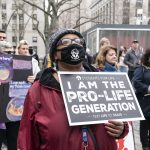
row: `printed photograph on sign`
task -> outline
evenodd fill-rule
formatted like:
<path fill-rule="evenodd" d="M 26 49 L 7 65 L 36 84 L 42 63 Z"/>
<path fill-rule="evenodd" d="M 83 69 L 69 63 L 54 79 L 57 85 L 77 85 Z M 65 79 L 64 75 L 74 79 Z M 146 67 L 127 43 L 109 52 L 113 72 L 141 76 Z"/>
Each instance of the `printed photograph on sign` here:
<path fill-rule="evenodd" d="M 6 54 L 4 55 L 0 55 L 0 83 L 1 81 L 0 88 L 0 122 L 20 121 L 22 116 L 24 104 L 24 101 L 29 88 L 30 88 L 31 85 L 32 84 L 27 81 L 28 76 L 32 75 L 32 58 L 31 56 L 13 55 L 14 56 Z"/>
<path fill-rule="evenodd" d="M 7 83 L 12 79 L 13 75 L 12 60 L 12 55 L 0 54 L 0 83 Z"/>
<path fill-rule="evenodd" d="M 126 73 L 105 73 L 99 72 L 95 73 L 81 72 L 59 72 L 59 77 L 62 91 L 68 119 L 70 125 L 78 125 L 91 124 L 104 123 L 110 120 L 120 120 L 124 121 L 143 120 L 144 118 L 140 107 L 129 79 Z"/>

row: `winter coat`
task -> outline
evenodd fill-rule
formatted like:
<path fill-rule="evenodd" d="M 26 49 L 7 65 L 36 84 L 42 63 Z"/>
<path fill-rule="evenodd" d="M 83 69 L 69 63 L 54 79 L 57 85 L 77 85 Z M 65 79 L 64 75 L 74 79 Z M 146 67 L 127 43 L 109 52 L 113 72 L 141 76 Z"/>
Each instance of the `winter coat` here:
<path fill-rule="evenodd" d="M 82 137 L 81 126 L 69 126 L 69 125 L 62 95 L 59 82 L 53 77 L 52 73 L 56 71 L 52 70 L 54 69 L 48 68 L 39 76 L 40 79 L 35 82 L 30 89 L 27 95 L 24 106 L 24 110 L 21 122 L 20 127 L 18 138 L 18 149 L 23 150 L 83 150 Z M 117 150 L 117 145 L 115 139 L 107 134 L 104 124 L 98 124 L 96 125 L 91 125 L 89 126 L 92 132 L 95 137 L 100 150 Z M 88 131 L 88 150 L 95 150 L 93 140 L 91 135 Z M 128 132 L 128 126 L 129 125 L 125 124 L 125 129 L 120 138 L 125 136 Z M 95 68 L 87 66 L 83 66 L 86 71 L 95 71 Z"/>
<path fill-rule="evenodd" d="M 142 54 L 142 53 L 140 50 L 139 53 L 136 54 L 134 50 L 131 49 L 129 52 L 128 51 L 124 58 L 124 63 L 129 67 L 129 71 L 135 71 L 135 70 L 139 65 Z"/>
<path fill-rule="evenodd" d="M 136 93 L 136 95 L 140 105 L 145 117 L 150 117 L 150 91 L 149 91 L 150 89 L 150 68 L 145 67 L 141 65 L 135 70 L 134 74 L 133 83 Z M 147 94 L 149 93 L 149 97 Z M 143 96 L 146 95 L 148 96 Z"/>

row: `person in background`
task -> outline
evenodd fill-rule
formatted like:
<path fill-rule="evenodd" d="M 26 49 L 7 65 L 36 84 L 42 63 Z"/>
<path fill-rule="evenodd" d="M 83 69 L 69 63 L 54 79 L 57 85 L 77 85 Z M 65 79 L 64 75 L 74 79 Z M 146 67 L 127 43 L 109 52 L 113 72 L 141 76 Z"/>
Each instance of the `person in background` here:
<path fill-rule="evenodd" d="M 134 73 L 135 69 L 140 65 L 140 60 L 143 54 L 143 51 L 139 50 L 139 42 L 136 40 L 135 39 L 132 43 L 131 48 L 127 53 L 124 58 L 124 65 L 125 63 L 128 67 L 128 74 L 130 81 L 132 80 Z"/>
<path fill-rule="evenodd" d="M 7 144 L 7 146 L 8 150 L 17 150 L 17 138 L 19 126 L 19 122 L 17 121 L 15 122 L 7 122 L 2 125 L 1 123 L 1 127 L 5 129 L 5 133 L 1 134 L 3 133 L 0 133 L 0 140 L 4 139 L 3 140 L 6 138 Z M 14 54 L 15 51 L 14 50 L 12 45 L 8 42 L 4 41 L 0 41 L 0 50 L 2 54 Z M 8 89 L 9 83 L 5 83 L 7 84 L 3 84 L 2 83 L 1 88 L 3 88 L 4 93 L 3 93 L 5 96 L 5 92 L 7 96 L 8 94 Z M 0 141 L 0 142 L 4 142 L 2 141 Z"/>
<path fill-rule="evenodd" d="M 86 50 L 85 58 L 84 62 L 91 64 L 92 64 L 93 60 L 93 58 L 90 54 L 90 49 L 88 47 Z"/>
<path fill-rule="evenodd" d="M 0 149 L 2 147 L 2 143 L 5 143 L 6 146 L 6 129 L 5 131 L 6 128 L 5 123 L 1 123 L 0 121 Z M 4 30 L 0 30 L 0 41 L 6 41 L 6 32 Z M 6 43 L 1 42 L 0 47 L 0 48 L 2 52 L 5 48 Z"/>
<path fill-rule="evenodd" d="M 6 32 L 4 30 L 0 30 L 0 41 L 6 41 Z"/>
<path fill-rule="evenodd" d="M 98 54 L 96 60 L 96 67 L 99 71 L 110 72 L 116 72 L 118 71 L 117 64 L 117 48 L 115 48 L 115 47 L 111 45 L 106 45 L 108 46 L 104 46 Z"/>
<path fill-rule="evenodd" d="M 86 45 L 82 35 L 74 29 L 61 29 L 56 32 L 50 37 L 49 42 L 50 54 L 52 63 L 55 63 L 56 68 L 48 68 L 44 70 L 39 80 L 35 81 L 29 91 L 26 97 L 25 101 L 24 110 L 20 126 L 18 140 L 18 149 L 23 150 L 40 150 L 38 149 L 48 150 L 52 149 L 57 150 L 86 150 L 84 149 L 93 150 L 99 149 L 104 150 L 117 150 L 117 145 L 115 139 L 124 137 L 128 132 L 128 126 L 126 123 L 118 121 L 108 121 L 108 123 L 103 124 L 89 125 L 87 131 L 87 126 L 85 129 L 87 134 L 86 135 L 87 142 L 82 141 L 82 135 L 85 134 L 81 131 L 83 126 L 69 126 L 68 122 L 61 90 L 59 81 L 57 71 L 78 71 L 93 72 L 97 71 L 94 67 L 87 63 L 83 63 L 85 57 L 86 49 Z"/>
<path fill-rule="evenodd" d="M 128 72 L 128 67 L 125 63 L 124 65 L 124 58 L 127 52 L 127 48 L 125 46 L 121 46 L 118 54 L 118 65 L 117 63 L 118 67 L 118 70 L 121 72 Z"/>
<path fill-rule="evenodd" d="M 38 65 L 39 63 L 39 58 L 37 54 L 31 45 L 30 47 L 29 45 L 29 54 L 38 61 Z"/>
<path fill-rule="evenodd" d="M 0 50 L 0 52 L 6 54 L 13 54 L 11 55 L 15 54 L 15 49 L 14 51 L 13 47 L 10 42 L 4 41 L 0 41 L 1 52 Z"/>
<path fill-rule="evenodd" d="M 27 41 L 25 40 L 21 40 L 18 45 L 16 52 L 16 54 L 21 55 L 30 56 L 29 51 L 29 45 Z M 33 75 L 29 76 L 28 75 L 27 81 L 31 83 L 33 83 L 37 74 L 40 70 L 38 63 L 36 59 L 32 57 L 32 69 Z"/>
<path fill-rule="evenodd" d="M 149 49 L 147 50 L 146 50 L 144 55 L 143 56 L 141 60 L 141 65 L 137 68 L 136 69 L 134 73 L 133 82 L 134 87 L 136 92 L 136 95 L 142 110 L 145 118 L 147 120 L 141 120 L 140 123 L 140 138 L 142 145 L 143 150 L 150 150 L 150 49 Z"/>
<path fill-rule="evenodd" d="M 99 51 L 95 54 L 93 56 L 93 64 L 95 64 L 96 58 L 98 54 L 101 50 L 102 47 L 108 45 L 110 45 L 110 42 L 108 38 L 104 37 L 102 38 L 101 39 L 99 45 Z"/>
<path fill-rule="evenodd" d="M 43 69 L 51 67 L 51 60 L 49 54 L 46 54 L 43 60 L 43 68 L 42 66 Z"/>

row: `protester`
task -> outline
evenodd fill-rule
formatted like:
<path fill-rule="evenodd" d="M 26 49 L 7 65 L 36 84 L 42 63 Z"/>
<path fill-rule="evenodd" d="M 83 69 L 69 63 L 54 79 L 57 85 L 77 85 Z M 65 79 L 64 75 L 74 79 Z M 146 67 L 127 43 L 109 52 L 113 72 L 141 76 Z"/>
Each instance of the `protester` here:
<path fill-rule="evenodd" d="M 95 54 L 93 56 L 93 64 L 95 64 L 96 58 L 98 54 L 101 50 L 102 47 L 108 45 L 110 45 L 110 42 L 108 38 L 104 37 L 102 38 L 101 39 L 99 45 L 99 51 Z"/>
<path fill-rule="evenodd" d="M 90 50 L 91 49 L 87 48 L 86 51 L 84 62 L 87 63 L 92 64 L 93 60 L 93 58 L 90 54 Z"/>
<path fill-rule="evenodd" d="M 146 50 L 144 55 L 143 56 L 141 60 L 141 65 L 135 70 L 133 79 L 133 83 L 136 93 L 136 95 L 138 99 L 140 105 L 146 120 L 144 120 L 140 121 L 140 139 L 142 144 L 143 150 L 150 150 L 150 49 L 149 49 L 147 50 Z"/>
<path fill-rule="evenodd" d="M 1 146 L 3 141 L 4 143 L 5 138 L 7 141 L 7 146 L 8 150 L 17 150 L 17 138 L 19 126 L 19 122 L 5 122 L 7 123 L 1 124 L 1 126 L 4 130 L 5 128 L 5 134 L 4 132 L 0 132 L 0 138 L 1 142 L 0 140 L 1 144 L 0 142 Z M 12 45 L 8 42 L 4 41 L 0 41 L 0 52 L 3 54 L 14 54 L 14 51 Z M 4 83 L 6 84 L 1 84 L 1 88 L 3 89 L 4 93 L 3 93 L 4 95 L 8 95 L 8 90 L 7 90 L 9 86 L 9 83 Z"/>
<path fill-rule="evenodd" d="M 6 146 L 6 129 L 5 131 L 6 127 L 5 124 L 0 122 L 0 149 L 2 147 L 2 143 L 5 143 Z M 4 30 L 0 30 L 0 41 L 6 41 L 6 32 Z M 5 47 L 6 43 L 1 42 L 0 47 L 1 50 L 0 51 L 6 50 L 5 49 Z"/>
<path fill-rule="evenodd" d="M 17 49 L 16 54 L 21 55 L 30 56 L 29 51 L 29 45 L 27 41 L 23 40 L 21 40 L 18 45 Z M 33 83 L 35 78 L 37 74 L 40 70 L 38 63 L 36 59 L 32 57 L 32 69 L 33 75 L 28 76 L 27 81 L 31 83 Z"/>
<path fill-rule="evenodd" d="M 105 45 L 102 49 L 101 47 L 101 50 L 97 56 L 96 61 L 96 67 L 99 71 L 112 72 L 117 72 L 118 68 L 117 67 L 117 50 L 114 46 L 110 45 L 106 46 Z"/>
<path fill-rule="evenodd" d="M 105 150 L 117 150 L 117 145 L 115 139 L 124 137 L 128 132 L 128 125 L 125 123 L 117 121 L 110 121 L 104 124 L 90 125 L 89 124 L 86 137 L 87 139 L 87 143 L 82 142 L 82 126 L 69 126 L 65 109 L 64 103 L 57 73 L 57 71 L 96 71 L 96 69 L 90 65 L 83 63 L 85 56 L 86 47 L 85 42 L 81 34 L 75 30 L 71 29 L 60 29 L 51 36 L 49 42 L 51 61 L 55 63 L 56 69 L 50 68 L 45 69 L 41 76 L 39 80 L 34 82 L 27 95 L 24 106 L 24 110 L 19 131 L 18 142 L 18 149 L 23 150 L 37 150 L 41 149 L 46 150 L 54 149 L 55 150 L 85 150 L 86 148 L 89 150 L 94 150 L 98 149 Z"/>
<path fill-rule="evenodd" d="M 144 52 L 140 50 L 139 47 L 139 42 L 136 40 L 135 39 L 132 43 L 131 48 L 127 53 L 125 56 L 124 61 L 124 62 L 128 67 L 128 75 L 130 80 L 132 80 L 134 73 L 135 69 L 139 66 L 141 57 L 142 57 L 143 53 Z"/>
<path fill-rule="evenodd" d="M 6 41 L 6 32 L 2 30 L 0 30 L 0 41 Z"/>
<path fill-rule="evenodd" d="M 15 52 L 13 48 L 13 47 L 10 42 L 4 41 L 0 41 L 0 52 L 6 54 L 15 54 Z"/>
<path fill-rule="evenodd" d="M 38 65 L 39 63 L 39 57 L 35 51 L 32 46 L 29 46 L 29 54 L 38 61 Z"/>
<path fill-rule="evenodd" d="M 43 68 L 42 66 L 43 69 L 51 67 L 51 60 L 49 54 L 46 54 L 46 55 L 43 60 Z"/>

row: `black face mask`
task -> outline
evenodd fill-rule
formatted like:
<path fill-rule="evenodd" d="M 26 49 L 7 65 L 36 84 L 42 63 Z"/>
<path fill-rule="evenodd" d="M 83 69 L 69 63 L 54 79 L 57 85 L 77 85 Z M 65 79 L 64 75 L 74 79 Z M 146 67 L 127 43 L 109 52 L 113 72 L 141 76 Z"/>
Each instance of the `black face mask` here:
<path fill-rule="evenodd" d="M 61 60 L 57 60 L 60 61 L 61 61 L 68 64 L 75 65 L 79 64 L 81 62 L 85 59 L 85 50 L 82 46 L 75 44 L 71 44 L 73 45 L 70 45 L 61 49 L 56 50 L 59 51 L 61 51 Z"/>

